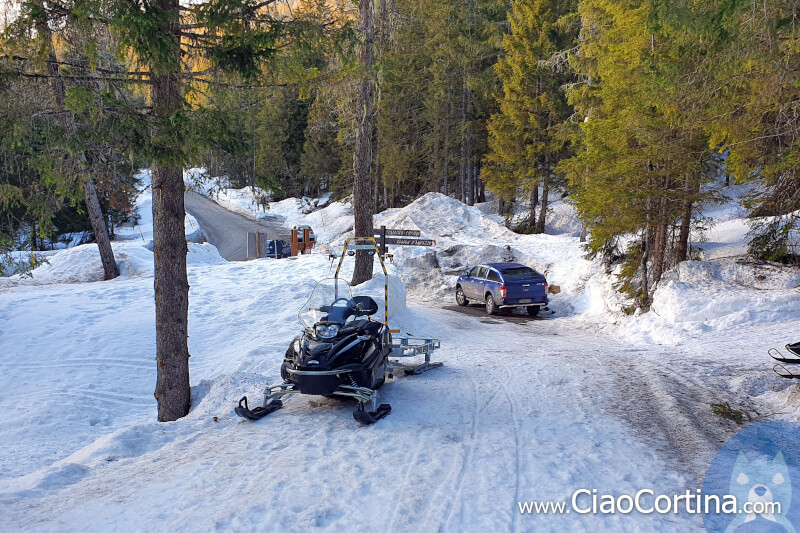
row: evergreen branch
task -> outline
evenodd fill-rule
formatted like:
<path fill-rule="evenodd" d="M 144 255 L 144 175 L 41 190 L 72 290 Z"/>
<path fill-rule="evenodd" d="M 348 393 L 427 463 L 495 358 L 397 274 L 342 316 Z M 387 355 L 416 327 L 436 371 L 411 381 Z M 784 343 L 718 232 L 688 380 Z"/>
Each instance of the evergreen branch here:
<path fill-rule="evenodd" d="M 54 75 L 39 73 L 28 73 L 16 71 L 6 71 L 4 72 L 0 72 L 0 76 L 17 76 L 36 79 L 65 79 L 81 81 L 89 81 L 118 82 L 142 84 L 152 84 L 151 80 L 139 80 L 132 78 L 110 77 L 102 77 L 86 75 L 70 75 L 58 74 Z"/>
<path fill-rule="evenodd" d="M 184 79 L 187 79 L 191 81 L 203 83 L 213 86 L 234 89 L 245 89 L 252 90 L 282 87 L 292 87 L 300 84 L 298 83 L 286 83 L 264 84 L 249 85 L 243 84 L 236 84 L 201 78 L 195 78 L 188 74 Z"/>

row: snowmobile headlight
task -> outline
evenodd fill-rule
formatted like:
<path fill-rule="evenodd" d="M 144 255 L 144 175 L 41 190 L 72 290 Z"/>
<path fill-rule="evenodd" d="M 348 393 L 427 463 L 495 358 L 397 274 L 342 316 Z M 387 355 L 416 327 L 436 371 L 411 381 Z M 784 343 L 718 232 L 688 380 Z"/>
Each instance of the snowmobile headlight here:
<path fill-rule="evenodd" d="M 292 344 L 293 349 L 295 353 L 300 353 L 300 341 L 299 339 L 295 339 Z"/>
<path fill-rule="evenodd" d="M 334 337 L 338 334 L 340 327 L 334 324 L 335 325 L 320 325 L 316 326 L 315 331 L 316 336 L 322 338 L 330 338 Z"/>

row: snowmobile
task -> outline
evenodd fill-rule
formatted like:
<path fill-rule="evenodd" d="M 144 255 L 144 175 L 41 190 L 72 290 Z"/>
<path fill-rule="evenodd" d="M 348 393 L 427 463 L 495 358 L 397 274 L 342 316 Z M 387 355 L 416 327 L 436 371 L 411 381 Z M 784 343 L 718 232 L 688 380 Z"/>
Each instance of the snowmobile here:
<path fill-rule="evenodd" d="M 800 342 L 796 342 L 785 345 L 786 350 L 791 354 L 785 357 L 777 348 L 770 348 L 767 353 L 775 360 L 781 363 L 792 364 L 800 364 Z M 782 364 L 775 364 L 773 370 L 778 376 L 789 379 L 800 379 L 800 374 L 792 372 Z"/>
<path fill-rule="evenodd" d="M 371 319 L 379 310 L 376 301 L 368 296 L 353 296 L 350 285 L 338 277 L 344 255 L 354 255 L 356 249 L 379 254 L 374 238 L 347 239 L 334 277 L 318 282 L 308 300 L 299 311 L 298 318 L 304 328 L 302 334 L 291 341 L 280 370 L 284 383 L 266 388 L 263 405 L 250 410 L 246 396 L 241 399 L 235 410 L 236 414 L 249 420 L 258 420 L 283 406 L 282 396 L 300 394 L 350 398 L 357 400 L 358 406 L 353 415 L 356 421 L 366 425 L 373 423 L 389 414 L 391 405 L 378 403 L 378 390 L 393 373 L 393 366 L 388 357 L 412 357 L 421 354 L 425 355 L 425 364 L 406 368 L 406 374 L 417 374 L 443 364 L 430 362 L 430 355 L 439 345 L 438 339 L 413 339 L 403 338 L 399 344 L 392 344 L 391 330 L 388 325 L 388 278 L 385 287 L 384 322 Z M 381 265 L 386 276 L 385 266 L 379 253 Z"/>

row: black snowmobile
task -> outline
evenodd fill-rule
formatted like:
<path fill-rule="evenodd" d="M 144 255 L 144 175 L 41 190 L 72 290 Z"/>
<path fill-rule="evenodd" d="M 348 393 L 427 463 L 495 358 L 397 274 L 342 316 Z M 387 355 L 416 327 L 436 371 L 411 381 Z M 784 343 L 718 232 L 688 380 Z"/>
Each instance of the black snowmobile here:
<path fill-rule="evenodd" d="M 791 354 L 787 356 L 783 354 L 776 348 L 770 348 L 767 353 L 775 360 L 780 362 L 779 364 L 775 364 L 773 367 L 774 372 L 781 377 L 789 379 L 800 379 L 800 373 L 793 372 L 788 369 L 781 363 L 796 364 L 800 364 L 800 342 L 793 343 L 787 344 L 786 343 L 785 348 Z"/>
<path fill-rule="evenodd" d="M 303 334 L 291 341 L 280 370 L 284 383 L 267 389 L 264 406 L 249 410 L 246 397 L 241 399 L 235 411 L 238 415 L 250 419 L 259 419 L 282 406 L 281 396 L 298 393 L 313 395 L 351 397 L 360 402 L 353 418 L 364 424 L 370 424 L 387 415 L 391 409 L 390 404 L 378 404 L 378 389 L 385 381 L 390 369 L 388 358 L 392 351 L 389 331 L 384 324 L 370 319 L 378 310 L 378 304 L 369 296 L 352 296 L 349 284 L 344 280 L 333 278 L 320 281 L 298 315 L 299 320 L 304 326 Z"/>
<path fill-rule="evenodd" d="M 402 337 L 397 344 L 393 344 L 389 327 L 388 298 L 388 274 L 378 246 L 374 238 L 351 238 L 346 241 L 334 277 L 320 281 L 298 314 L 298 318 L 304 328 L 302 335 L 291 342 L 281 367 L 281 376 L 285 382 L 266 388 L 263 405 L 250 410 L 246 396 L 241 399 L 235 409 L 236 415 L 256 421 L 283 406 L 281 398 L 286 395 L 304 394 L 351 398 L 357 400 L 359 406 L 352 416 L 361 424 L 371 424 L 390 413 L 391 405 L 378 403 L 378 390 L 388 377 L 393 377 L 393 365 L 405 366 L 405 375 L 416 375 L 442 365 L 442 362 L 430 362 L 430 356 L 440 345 L 439 339 Z M 357 249 L 378 256 L 386 280 L 383 322 L 370 319 L 378 310 L 378 304 L 369 296 L 352 296 L 350 285 L 339 277 L 343 259 L 354 254 Z M 424 362 L 415 366 L 389 361 L 389 355 L 396 358 L 424 356 Z"/>

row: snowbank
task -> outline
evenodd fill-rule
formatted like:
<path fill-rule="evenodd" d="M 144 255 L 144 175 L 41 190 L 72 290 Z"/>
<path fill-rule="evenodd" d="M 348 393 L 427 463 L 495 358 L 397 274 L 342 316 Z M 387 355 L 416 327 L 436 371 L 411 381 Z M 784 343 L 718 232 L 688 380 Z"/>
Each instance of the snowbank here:
<path fill-rule="evenodd" d="M 740 326 L 778 323 L 800 319 L 800 270 L 785 266 L 738 261 L 729 259 L 713 262 L 691 261 L 680 263 L 678 267 L 666 273 L 654 296 L 651 312 L 639 315 L 625 324 L 626 331 L 633 338 L 661 344 L 675 344 L 704 333 L 730 331 Z"/>
<path fill-rule="evenodd" d="M 256 220 L 265 219 L 275 219 L 282 223 L 289 228 L 301 223 L 303 216 L 312 212 L 326 205 L 329 201 L 330 195 L 326 194 L 318 198 L 290 198 L 276 202 L 272 202 L 272 192 L 255 186 L 246 186 L 242 188 L 233 188 L 227 177 L 211 177 L 204 168 L 192 168 L 184 171 L 184 182 L 187 188 L 200 193 L 211 198 L 226 209 Z"/>

